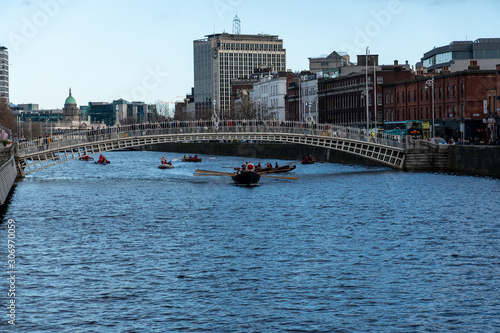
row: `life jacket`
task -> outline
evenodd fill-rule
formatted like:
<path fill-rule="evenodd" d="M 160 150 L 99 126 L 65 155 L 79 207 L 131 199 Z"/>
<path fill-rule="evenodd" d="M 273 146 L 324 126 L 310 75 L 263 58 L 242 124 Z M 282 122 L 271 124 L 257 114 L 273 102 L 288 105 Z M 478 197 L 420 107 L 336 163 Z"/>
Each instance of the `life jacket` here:
<path fill-rule="evenodd" d="M 247 170 L 249 171 L 253 171 L 254 167 L 255 166 L 251 163 L 250 162 L 247 166 Z"/>

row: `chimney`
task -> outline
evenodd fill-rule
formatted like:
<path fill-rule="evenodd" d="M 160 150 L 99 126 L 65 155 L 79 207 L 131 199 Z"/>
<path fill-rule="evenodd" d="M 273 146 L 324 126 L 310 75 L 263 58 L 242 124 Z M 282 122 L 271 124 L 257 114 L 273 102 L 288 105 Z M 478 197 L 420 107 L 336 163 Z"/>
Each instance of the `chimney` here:
<path fill-rule="evenodd" d="M 398 60 L 394 60 L 394 66 L 398 66 Z"/>
<path fill-rule="evenodd" d="M 476 60 L 470 60 L 470 66 L 469 64 L 468 70 L 480 70 L 480 66 L 478 65 L 478 61 Z"/>
<path fill-rule="evenodd" d="M 366 64 L 366 56 L 364 55 L 357 55 L 357 66 L 365 66 Z"/>

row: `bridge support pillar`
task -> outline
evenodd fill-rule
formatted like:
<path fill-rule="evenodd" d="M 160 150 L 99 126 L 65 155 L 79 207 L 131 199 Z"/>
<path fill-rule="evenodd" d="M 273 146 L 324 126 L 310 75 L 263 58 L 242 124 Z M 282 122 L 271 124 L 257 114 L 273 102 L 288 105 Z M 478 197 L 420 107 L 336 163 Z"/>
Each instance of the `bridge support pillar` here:
<path fill-rule="evenodd" d="M 21 162 L 20 160 L 16 155 L 15 160 L 17 172 L 17 178 L 25 178 L 24 168 L 21 167 Z"/>

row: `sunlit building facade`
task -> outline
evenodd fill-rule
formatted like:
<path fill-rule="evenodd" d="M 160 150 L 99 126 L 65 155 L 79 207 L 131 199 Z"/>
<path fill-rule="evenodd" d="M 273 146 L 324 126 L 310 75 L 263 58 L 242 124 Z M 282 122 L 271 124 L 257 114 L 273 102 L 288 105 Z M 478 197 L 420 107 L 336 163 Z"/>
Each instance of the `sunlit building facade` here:
<path fill-rule="evenodd" d="M 267 67 L 277 72 L 286 70 L 286 51 L 283 47 L 283 41 L 276 36 L 264 34 L 252 35 L 220 33 L 220 34 L 207 35 L 205 39 L 194 41 L 194 93 L 197 118 L 208 118 L 215 113 L 220 120 L 230 117 L 231 80 L 249 78 L 256 68 Z"/>

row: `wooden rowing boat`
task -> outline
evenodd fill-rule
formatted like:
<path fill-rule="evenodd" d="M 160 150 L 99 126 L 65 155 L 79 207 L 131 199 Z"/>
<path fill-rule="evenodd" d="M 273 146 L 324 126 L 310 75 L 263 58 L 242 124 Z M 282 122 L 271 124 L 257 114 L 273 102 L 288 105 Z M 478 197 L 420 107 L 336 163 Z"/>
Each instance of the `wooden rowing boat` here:
<path fill-rule="evenodd" d="M 200 158 L 183 158 L 182 161 L 185 162 L 200 162 L 203 160 Z"/>
<path fill-rule="evenodd" d="M 241 173 L 233 175 L 232 176 L 232 180 L 237 183 L 243 185 L 248 185 L 255 184 L 259 182 L 261 176 L 258 173 L 250 171 L 246 171 Z"/>
<path fill-rule="evenodd" d="M 260 174 L 279 173 L 281 173 L 288 172 L 293 170 L 297 167 L 294 165 L 285 165 L 280 167 L 274 168 L 267 168 L 261 169 L 257 171 Z"/>
<path fill-rule="evenodd" d="M 233 177 L 238 175 L 234 173 L 221 172 L 217 171 L 206 170 L 197 169 L 195 172 L 194 176 L 229 176 Z M 265 174 L 261 175 L 257 174 L 259 177 L 259 181 L 261 176 L 262 177 L 279 178 L 284 179 L 297 180 L 300 178 L 296 177 L 280 176 L 269 175 L 265 175 Z M 234 181 L 236 182 L 240 179 L 244 178 L 243 177 L 239 177 Z"/>

